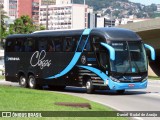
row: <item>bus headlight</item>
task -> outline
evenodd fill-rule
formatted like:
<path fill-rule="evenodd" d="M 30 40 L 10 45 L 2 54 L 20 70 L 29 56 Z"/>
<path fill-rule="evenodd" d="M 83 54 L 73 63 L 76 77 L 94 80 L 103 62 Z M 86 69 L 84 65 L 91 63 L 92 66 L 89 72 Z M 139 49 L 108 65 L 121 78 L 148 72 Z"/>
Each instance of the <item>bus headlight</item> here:
<path fill-rule="evenodd" d="M 144 77 L 146 78 L 143 78 L 142 82 L 146 81 L 148 78 L 149 77 Z"/>
<path fill-rule="evenodd" d="M 110 79 L 114 81 L 115 82 L 121 82 L 119 80 L 111 76 L 110 75 Z"/>

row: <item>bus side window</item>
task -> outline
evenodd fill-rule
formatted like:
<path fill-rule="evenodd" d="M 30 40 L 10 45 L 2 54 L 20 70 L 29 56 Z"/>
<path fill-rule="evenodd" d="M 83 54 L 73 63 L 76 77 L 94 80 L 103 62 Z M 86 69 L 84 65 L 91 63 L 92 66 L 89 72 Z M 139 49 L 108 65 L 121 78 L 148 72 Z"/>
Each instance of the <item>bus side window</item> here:
<path fill-rule="evenodd" d="M 75 43 L 76 45 L 75 41 L 76 42 L 75 39 L 76 38 L 69 37 L 65 37 L 63 43 L 63 51 L 75 51 Z"/>
<path fill-rule="evenodd" d="M 62 51 L 62 42 L 61 38 L 54 38 L 55 50 L 55 51 L 60 52 Z"/>
<path fill-rule="evenodd" d="M 90 40 L 89 38 L 88 41 L 85 47 L 84 51 L 91 51 L 91 47 Z"/>
<path fill-rule="evenodd" d="M 13 47 L 14 43 L 12 42 L 15 40 L 8 40 L 6 46 L 6 51 L 9 52 L 14 52 L 13 49 L 14 51 Z"/>
<path fill-rule="evenodd" d="M 20 50 L 20 41 L 19 40 L 15 40 L 14 43 L 14 52 L 19 52 Z"/>
<path fill-rule="evenodd" d="M 38 42 L 38 50 L 40 51 L 45 50 L 46 52 L 47 48 L 47 40 L 46 42 L 45 38 L 41 38 Z"/>
<path fill-rule="evenodd" d="M 24 44 L 24 48 L 25 52 L 32 52 L 33 50 L 33 40 L 32 39 L 28 39 L 26 40 L 25 40 Z"/>
<path fill-rule="evenodd" d="M 48 52 L 52 52 L 55 51 L 55 44 L 54 40 L 50 39 L 49 41 L 48 39 L 48 49 L 47 47 L 48 51 Z"/>

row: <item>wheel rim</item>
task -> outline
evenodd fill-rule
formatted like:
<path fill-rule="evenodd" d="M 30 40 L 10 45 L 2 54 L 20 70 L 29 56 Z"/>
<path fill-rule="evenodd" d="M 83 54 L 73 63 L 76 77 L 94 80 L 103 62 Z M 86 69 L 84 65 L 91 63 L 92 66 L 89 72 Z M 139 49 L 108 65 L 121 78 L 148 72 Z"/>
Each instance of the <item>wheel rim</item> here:
<path fill-rule="evenodd" d="M 30 77 L 29 80 L 29 84 L 31 88 L 33 88 L 35 84 L 35 79 L 32 77 Z"/>
<path fill-rule="evenodd" d="M 90 89 L 91 83 L 88 81 L 87 80 L 86 87 L 88 89 Z"/>
<path fill-rule="evenodd" d="M 26 80 L 25 77 L 21 77 L 20 79 L 20 83 L 22 86 L 26 84 Z"/>

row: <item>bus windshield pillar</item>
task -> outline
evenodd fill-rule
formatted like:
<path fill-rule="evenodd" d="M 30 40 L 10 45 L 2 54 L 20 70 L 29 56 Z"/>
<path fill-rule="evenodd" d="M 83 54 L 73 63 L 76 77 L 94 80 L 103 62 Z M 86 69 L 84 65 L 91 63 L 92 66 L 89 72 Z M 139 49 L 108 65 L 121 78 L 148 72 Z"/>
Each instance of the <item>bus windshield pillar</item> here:
<path fill-rule="evenodd" d="M 110 54 L 110 59 L 114 61 L 115 59 L 115 51 L 113 47 L 105 43 L 101 42 L 100 44 L 109 50 Z"/>

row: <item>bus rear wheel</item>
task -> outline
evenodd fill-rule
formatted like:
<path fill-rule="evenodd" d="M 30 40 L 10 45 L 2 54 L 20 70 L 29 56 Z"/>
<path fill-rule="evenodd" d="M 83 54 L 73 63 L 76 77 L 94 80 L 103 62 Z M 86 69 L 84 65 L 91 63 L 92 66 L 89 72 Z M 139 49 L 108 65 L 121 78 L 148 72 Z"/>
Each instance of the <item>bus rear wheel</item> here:
<path fill-rule="evenodd" d="M 91 79 L 88 79 L 86 83 L 86 89 L 88 94 L 92 94 L 94 91 L 94 87 L 92 83 Z"/>
<path fill-rule="evenodd" d="M 22 87 L 27 88 L 28 86 L 27 80 L 25 76 L 23 75 L 22 74 L 19 78 L 19 85 Z"/>
<path fill-rule="evenodd" d="M 34 75 L 29 75 L 28 80 L 28 82 L 29 88 L 34 89 L 38 89 L 39 88 L 39 84 L 38 86 L 35 76 L 34 78 Z"/>
<path fill-rule="evenodd" d="M 116 93 L 120 95 L 124 94 L 125 90 L 117 90 Z"/>

